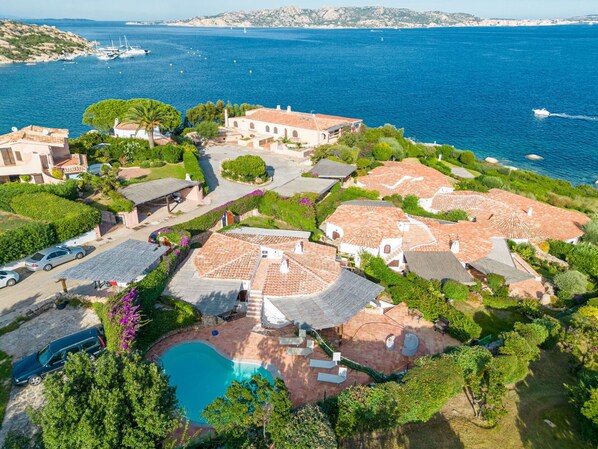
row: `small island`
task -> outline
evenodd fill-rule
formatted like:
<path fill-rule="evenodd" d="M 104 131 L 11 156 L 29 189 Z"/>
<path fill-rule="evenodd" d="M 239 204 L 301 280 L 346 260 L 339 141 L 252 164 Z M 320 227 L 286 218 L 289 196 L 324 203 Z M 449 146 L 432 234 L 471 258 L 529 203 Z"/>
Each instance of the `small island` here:
<path fill-rule="evenodd" d="M 93 44 L 82 37 L 70 32 L 62 31 L 47 25 L 38 26 L 9 20 L 0 20 L 0 64 L 17 63 L 27 63 L 48 62 L 63 59 L 71 60 L 78 56 L 90 53 Z"/>

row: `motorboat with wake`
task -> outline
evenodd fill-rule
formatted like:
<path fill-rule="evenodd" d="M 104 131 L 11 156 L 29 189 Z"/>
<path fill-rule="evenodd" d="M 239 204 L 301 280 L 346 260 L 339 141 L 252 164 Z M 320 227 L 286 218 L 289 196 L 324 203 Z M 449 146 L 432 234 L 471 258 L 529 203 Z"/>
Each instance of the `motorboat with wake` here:
<path fill-rule="evenodd" d="M 540 109 L 534 109 L 532 110 L 535 116 L 540 117 L 547 117 L 551 115 L 551 113 L 547 110 L 544 108 Z"/>

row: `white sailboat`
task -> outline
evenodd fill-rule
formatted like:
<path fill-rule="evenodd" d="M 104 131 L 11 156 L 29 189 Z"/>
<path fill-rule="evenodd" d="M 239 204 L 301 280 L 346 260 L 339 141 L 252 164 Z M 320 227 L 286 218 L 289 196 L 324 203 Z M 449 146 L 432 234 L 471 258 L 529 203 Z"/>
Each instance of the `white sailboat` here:
<path fill-rule="evenodd" d="M 138 56 L 144 56 L 150 53 L 150 51 L 142 48 L 138 46 L 131 46 L 128 41 L 126 36 L 124 36 L 125 45 L 124 50 L 121 51 L 119 55 L 120 58 L 130 58 Z"/>

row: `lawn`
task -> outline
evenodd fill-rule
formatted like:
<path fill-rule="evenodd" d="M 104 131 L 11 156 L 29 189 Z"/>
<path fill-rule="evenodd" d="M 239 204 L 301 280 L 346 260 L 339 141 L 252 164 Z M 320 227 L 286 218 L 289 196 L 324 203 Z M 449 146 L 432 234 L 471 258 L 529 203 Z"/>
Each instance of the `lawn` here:
<path fill-rule="evenodd" d="M 30 219 L 17 215 L 2 211 L 0 211 L 0 234 L 7 231 L 17 228 L 23 224 L 31 221 Z"/>
<path fill-rule="evenodd" d="M 577 381 L 570 373 L 566 355 L 557 351 L 544 351 L 540 360 L 531 364 L 531 372 L 525 380 L 510 388 L 507 397 L 506 405 L 508 414 L 502 418 L 494 428 L 488 428 L 473 419 L 471 409 L 464 395 L 460 395 L 447 403 L 443 410 L 427 423 L 407 425 L 396 431 L 363 436 L 352 442 L 347 442 L 340 447 L 347 449 L 359 448 L 378 449 L 566 449 L 591 449 L 591 445 L 579 437 L 579 426 L 573 409 L 568 402 L 567 392 L 563 384 L 573 384 Z M 544 420 L 549 419 L 556 427 L 552 428 Z"/>
<path fill-rule="evenodd" d="M 241 226 L 257 228 L 273 229 L 288 230 L 293 230 L 295 229 L 285 222 L 268 217 L 249 217 L 240 223 Z"/>
<path fill-rule="evenodd" d="M 496 337 L 502 332 L 512 330 L 513 326 L 516 322 L 529 322 L 528 319 L 516 310 L 500 310 L 491 308 L 483 305 L 476 307 L 467 302 L 458 301 L 453 304 L 457 309 L 474 320 L 479 325 L 483 328 L 481 336 L 492 335 Z"/>
<path fill-rule="evenodd" d="M 162 167 L 158 167 L 150 168 L 150 174 L 142 178 L 145 182 L 146 181 L 172 177 L 171 178 L 185 179 L 186 173 L 182 163 L 176 164 L 167 164 Z"/>

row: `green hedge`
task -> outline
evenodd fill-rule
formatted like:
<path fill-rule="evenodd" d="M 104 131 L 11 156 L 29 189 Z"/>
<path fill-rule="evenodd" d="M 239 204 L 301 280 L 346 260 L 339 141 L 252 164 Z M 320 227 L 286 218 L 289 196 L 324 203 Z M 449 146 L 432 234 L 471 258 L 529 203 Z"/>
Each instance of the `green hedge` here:
<path fill-rule="evenodd" d="M 500 309 L 505 310 L 518 308 L 519 302 L 517 298 L 509 297 L 493 296 L 489 294 L 483 294 L 483 304 L 494 309 Z"/>
<path fill-rule="evenodd" d="M 203 172 L 200 166 L 197 156 L 191 151 L 184 151 L 183 156 L 183 163 L 185 170 L 190 176 L 191 180 L 201 182 L 205 187 L 205 177 Z"/>
<path fill-rule="evenodd" d="M 222 217 L 224 212 L 229 210 L 235 214 L 240 215 L 248 212 L 259 207 L 263 193 L 260 189 L 255 191 L 236 200 L 227 203 L 205 214 L 186 222 L 173 226 L 173 230 L 186 230 L 193 234 L 198 234 L 212 228 Z"/>
<path fill-rule="evenodd" d="M 0 185 L 0 210 L 4 210 L 10 212 L 14 212 L 11 205 L 12 199 L 21 194 L 47 192 L 63 198 L 74 200 L 78 197 L 77 183 L 73 180 L 69 180 L 63 183 L 51 185 L 52 184 L 30 184 L 15 182 Z"/>
<path fill-rule="evenodd" d="M 58 242 L 53 226 L 49 223 L 32 221 L 24 224 L 15 229 L 10 230 L 0 234 L 0 264 L 6 263 L 23 258 L 37 251 L 50 246 Z"/>
<path fill-rule="evenodd" d="M 52 194 L 43 192 L 28 194 L 22 194 L 13 198 L 11 202 L 11 207 L 15 213 L 34 219 L 50 222 L 55 230 L 58 241 L 61 242 L 77 236 L 92 229 L 101 222 L 101 215 L 99 211 L 87 205 L 64 199 Z"/>
<path fill-rule="evenodd" d="M 224 161 L 222 164 L 222 175 L 226 178 L 246 182 L 251 182 L 262 183 L 269 178 L 266 168 L 266 164 L 264 160 L 258 156 L 250 155 L 244 155 L 236 158 L 236 159 Z"/>

